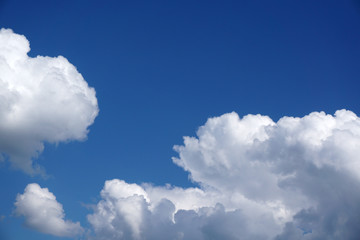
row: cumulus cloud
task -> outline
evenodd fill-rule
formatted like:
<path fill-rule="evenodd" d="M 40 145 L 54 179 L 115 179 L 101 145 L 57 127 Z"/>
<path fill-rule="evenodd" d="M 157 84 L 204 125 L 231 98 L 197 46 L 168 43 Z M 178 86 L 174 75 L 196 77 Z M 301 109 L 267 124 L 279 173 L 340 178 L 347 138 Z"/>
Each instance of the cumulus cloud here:
<path fill-rule="evenodd" d="M 360 120 L 352 111 L 340 110 L 333 115 L 329 115 L 322 112 L 314 112 L 301 118 L 293 117 L 284 117 L 275 122 L 267 116 L 257 115 L 248 115 L 242 118 L 235 113 L 231 113 L 209 119 L 197 132 L 197 137 L 185 137 L 183 146 L 174 146 L 179 155 L 172 160 L 190 174 L 191 180 L 199 184 L 199 188 L 182 188 L 167 186 L 163 187 L 146 184 L 141 185 L 131 184 L 116 179 L 106 182 L 101 194 L 101 199 L 88 219 L 93 229 L 92 239 L 277 239 L 358 239 L 360 219 L 360 140 Z"/>
<path fill-rule="evenodd" d="M 84 140 L 88 132 L 88 128 L 93 122 L 98 113 L 98 107 L 94 89 L 90 88 L 76 68 L 64 57 L 48 57 L 38 56 L 33 58 L 26 55 L 30 51 L 29 42 L 24 36 L 16 34 L 11 29 L 0 29 L 0 151 L 1 159 L 9 159 L 13 166 L 29 174 L 36 174 L 41 173 L 40 167 L 32 162 L 44 149 L 44 142 L 54 143 L 65 142 L 73 140 Z"/>
<path fill-rule="evenodd" d="M 275 122 L 266 116 L 250 115 L 241 118 L 235 113 L 231 113 L 209 119 L 198 131 L 196 137 L 185 137 L 183 146 L 174 146 L 179 155 L 172 160 L 187 171 L 192 179 L 200 187 L 186 188 L 170 186 L 155 186 L 151 184 L 131 184 L 119 179 L 107 180 L 100 194 L 101 198 L 87 217 L 91 227 L 84 238 L 91 240 L 107 240 L 132 239 L 136 240 L 169 239 L 239 239 L 251 240 L 316 239 L 345 239 L 354 240 L 359 238 L 360 212 L 360 158 L 360 119 L 352 111 L 340 110 L 333 115 L 329 115 L 322 112 L 314 112 L 301 118 L 291 117 L 284 117 Z M 63 210 L 53 194 L 35 184 L 30 184 L 23 195 L 18 195 L 16 203 L 16 213 L 25 216 L 26 224 L 40 231 L 60 236 L 74 236 L 82 232 L 81 225 L 64 220 Z"/>
<path fill-rule="evenodd" d="M 72 237 L 83 233 L 83 230 L 79 222 L 74 223 L 64 219 L 65 215 L 62 205 L 57 201 L 55 196 L 46 188 L 42 188 L 37 184 L 33 183 L 28 185 L 25 189 L 23 194 L 18 194 L 15 204 L 15 212 L 17 215 L 25 217 L 25 223 L 28 227 L 44 233 L 57 236 Z"/>
<path fill-rule="evenodd" d="M 267 239 L 269 232 L 273 233 L 276 228 L 275 222 L 271 214 L 263 214 L 257 223 L 255 229 L 249 221 L 249 216 L 240 209 L 228 210 L 220 203 L 210 204 L 217 201 L 211 198 L 208 202 L 210 206 L 206 208 L 201 202 L 203 199 L 206 203 L 206 193 L 199 189 L 185 189 L 175 188 L 153 189 L 149 184 L 145 188 L 135 184 L 129 184 L 121 180 L 115 179 L 106 182 L 101 194 L 102 199 L 96 206 L 93 214 L 88 215 L 88 220 L 92 226 L 94 231 L 94 236 L 89 237 L 89 239 L 111 240 L 114 239 L 238 239 L 240 235 L 244 239 Z M 161 199 L 151 198 L 158 189 L 164 193 Z M 187 201 L 182 209 L 181 205 L 183 200 Z M 260 227 L 264 227 L 270 231 L 264 232 Z M 178 195 L 181 199 L 175 200 Z M 168 199 L 174 197 L 173 201 Z M 178 209 L 176 205 L 180 206 Z"/>

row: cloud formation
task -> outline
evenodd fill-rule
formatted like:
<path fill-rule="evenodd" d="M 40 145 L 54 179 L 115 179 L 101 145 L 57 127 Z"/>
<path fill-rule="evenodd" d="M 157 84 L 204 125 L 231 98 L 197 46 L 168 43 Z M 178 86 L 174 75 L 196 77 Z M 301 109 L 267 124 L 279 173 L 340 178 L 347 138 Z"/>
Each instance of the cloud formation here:
<path fill-rule="evenodd" d="M 195 188 L 185 189 L 169 187 L 166 188 L 160 187 L 155 188 L 150 185 L 141 186 L 134 184 L 129 184 L 121 180 L 115 179 L 106 182 L 101 194 L 102 199 L 94 209 L 94 213 L 87 216 L 88 220 L 92 226 L 95 236 L 89 237 L 89 239 L 109 240 L 116 239 L 236 239 L 240 236 L 244 239 L 267 239 L 269 233 L 273 233 L 277 226 L 270 212 L 261 214 L 256 224 L 249 222 L 250 216 L 245 212 L 239 209 L 230 210 L 226 210 L 223 204 L 217 203 L 221 199 L 225 199 L 218 193 L 208 192 Z M 265 232 L 261 229 L 263 227 L 269 231 Z"/>
<path fill-rule="evenodd" d="M 15 204 L 15 213 L 20 216 L 25 216 L 25 225 L 40 232 L 57 236 L 72 237 L 82 234 L 83 230 L 79 222 L 74 223 L 64 219 L 65 215 L 62 205 L 57 201 L 55 196 L 46 188 L 42 188 L 37 184 L 33 183 L 28 185 L 25 189 L 23 194 L 18 194 Z"/>
<path fill-rule="evenodd" d="M 83 140 L 87 138 L 88 128 L 93 122 L 98 113 L 98 107 L 94 89 L 90 88 L 76 68 L 65 58 L 61 56 L 55 58 L 39 56 L 33 58 L 26 55 L 30 51 L 29 42 L 24 36 L 13 33 L 11 29 L 0 29 L 0 36 L 0 159 L 8 158 L 13 167 L 20 169 L 31 175 L 41 173 L 40 167 L 32 162 L 44 149 L 44 142 L 55 143 L 64 142 L 72 140 Z"/>
<path fill-rule="evenodd" d="M 340 110 L 334 116 L 319 112 L 314 112 L 302 118 L 283 117 L 276 123 L 266 116 L 250 115 L 241 118 L 235 113 L 231 113 L 209 119 L 197 132 L 197 137 L 184 137 L 184 146 L 174 146 L 179 156 L 172 160 L 189 173 L 192 180 L 200 185 L 200 188 L 192 188 L 162 187 L 145 184 L 141 186 L 115 179 L 106 182 L 101 194 L 102 198 L 88 219 L 94 230 L 94 239 L 277 239 L 357 239 L 360 234 L 359 228 L 360 220 L 360 159 L 360 120 L 352 111 Z"/>
<path fill-rule="evenodd" d="M 187 188 L 168 186 L 154 186 L 150 184 L 130 184 L 118 179 L 106 181 L 101 193 L 101 198 L 87 218 L 91 227 L 90 233 L 84 237 L 90 240 L 107 240 L 132 239 L 136 240 L 171 239 L 232 239 L 263 240 L 304 239 L 343 239 L 356 240 L 360 235 L 360 191 L 360 123 L 360 119 L 352 111 L 340 110 L 333 115 L 328 115 L 323 112 L 314 112 L 301 118 L 285 117 L 274 123 L 268 116 L 250 115 L 241 118 L 235 113 L 231 113 L 209 119 L 198 131 L 196 137 L 185 137 L 183 146 L 174 146 L 179 155 L 172 160 L 187 171 L 194 182 L 198 183 L 199 187 Z"/>
<path fill-rule="evenodd" d="M 302 118 L 283 117 L 276 124 L 266 116 L 256 115 L 249 115 L 240 119 L 236 113 L 226 114 L 220 117 L 209 119 L 206 124 L 199 129 L 197 138 L 184 137 L 184 146 L 175 147 L 179 154 L 179 158 L 174 158 L 174 162 L 189 172 L 192 179 L 205 187 L 211 187 L 217 189 L 230 198 L 236 194 L 240 194 L 248 200 L 266 205 L 274 209 L 274 216 L 287 221 L 283 233 L 276 239 L 295 239 L 299 238 L 314 239 L 356 239 L 360 234 L 357 226 L 360 218 L 359 205 L 360 195 L 357 190 L 360 186 L 360 120 L 352 111 L 338 110 L 333 117 L 322 112 L 314 112 Z"/>

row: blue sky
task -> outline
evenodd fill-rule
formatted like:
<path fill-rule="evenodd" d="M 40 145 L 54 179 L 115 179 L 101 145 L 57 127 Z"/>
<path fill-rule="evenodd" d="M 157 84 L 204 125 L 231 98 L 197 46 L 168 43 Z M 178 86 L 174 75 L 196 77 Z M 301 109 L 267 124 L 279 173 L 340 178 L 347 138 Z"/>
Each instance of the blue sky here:
<path fill-rule="evenodd" d="M 354 1 L 152 1 L 46 1 L 2 0 L 0 4 L 0 22 L 2 28 L 9 28 L 28 39 L 31 49 L 29 56 L 63 56 L 76 67 L 90 87 L 95 88 L 99 111 L 85 141 L 64 141 L 57 144 L 45 143 L 45 150 L 35 159 L 46 171 L 48 177 L 32 176 L 10 167 L 10 161 L 2 161 L 0 171 L 0 215 L 6 216 L 0 223 L 1 239 L 63 239 L 38 232 L 23 226 L 23 218 L 14 216 L 14 204 L 17 194 L 22 194 L 29 183 L 36 183 L 54 193 L 58 202 L 63 205 L 67 219 L 80 223 L 85 228 L 92 228 L 85 217 L 93 211 L 84 205 L 97 204 L 100 198 L 99 194 L 106 180 L 121 179 L 129 183 L 151 183 L 156 186 L 168 184 L 185 188 L 201 186 L 202 180 L 189 181 L 187 172 L 172 162 L 171 157 L 178 157 L 178 153 L 172 149 L 174 145 L 183 145 L 183 136 L 195 136 L 198 128 L 210 118 L 234 111 L 241 117 L 248 114 L 260 114 L 270 116 L 275 122 L 283 116 L 302 117 L 314 111 L 323 111 L 331 115 L 340 109 L 347 109 L 359 115 L 360 39 L 360 2 Z"/>

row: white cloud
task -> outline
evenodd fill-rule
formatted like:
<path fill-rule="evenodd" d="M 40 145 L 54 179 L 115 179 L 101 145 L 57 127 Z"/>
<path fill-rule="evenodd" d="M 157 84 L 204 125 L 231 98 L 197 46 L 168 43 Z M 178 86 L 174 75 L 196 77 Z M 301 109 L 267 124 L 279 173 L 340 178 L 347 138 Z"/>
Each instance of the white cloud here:
<path fill-rule="evenodd" d="M 118 179 L 106 181 L 101 193 L 101 199 L 93 208 L 93 213 L 86 216 L 92 229 L 84 237 L 88 239 L 100 240 L 131 239 L 137 240 L 168 239 L 231 239 L 263 240 L 302 239 L 358 239 L 360 220 L 360 166 L 360 120 L 352 111 L 340 110 L 333 116 L 317 111 L 302 118 L 284 117 L 275 123 L 269 117 L 258 115 L 248 115 L 241 119 L 235 112 L 210 119 L 198 130 L 197 137 L 184 137 L 184 146 L 175 146 L 180 156 L 173 161 L 190 173 L 191 179 L 199 184 L 198 188 L 183 188 L 177 187 L 130 184 Z M 23 195 L 18 195 L 16 203 L 16 213 L 25 216 L 27 225 L 42 232 L 60 236 L 75 236 L 83 231 L 79 224 L 65 221 L 62 206 L 56 201 L 55 196 L 46 189 L 42 189 L 36 184 L 30 184 Z"/>
<path fill-rule="evenodd" d="M 79 222 L 74 223 L 68 220 L 64 220 L 65 214 L 62 206 L 56 199 L 53 193 L 49 192 L 48 188 L 42 188 L 37 184 L 34 183 L 27 185 L 23 194 L 18 194 L 15 204 L 16 207 L 15 212 L 18 215 L 25 217 L 25 224 L 29 227 L 43 233 L 59 236 L 72 237 L 83 233 L 83 230 Z"/>
<path fill-rule="evenodd" d="M 123 181 L 117 180 L 113 180 L 111 181 L 106 181 L 104 188 L 101 192 L 101 196 L 103 199 L 98 204 L 96 208 L 96 213 L 88 216 L 88 220 L 93 226 L 95 231 L 101 236 L 100 239 L 140 239 L 140 230 L 142 226 L 144 217 L 147 213 L 147 194 L 141 187 L 135 184 L 128 184 Z"/>
<path fill-rule="evenodd" d="M 102 198 L 88 219 L 94 230 L 94 239 L 275 239 L 357 239 L 360 234 L 359 228 L 360 220 L 360 191 L 360 120 L 352 111 L 340 110 L 333 116 L 318 111 L 301 118 L 283 117 L 276 123 L 266 116 L 250 115 L 241 118 L 234 112 L 210 119 L 197 131 L 197 137 L 184 137 L 184 146 L 176 146 L 179 157 L 173 159 L 176 164 L 188 171 L 193 181 L 199 184 L 200 188 L 157 187 L 146 183 L 142 186 L 131 184 L 118 180 L 107 181 L 101 193 Z"/>
<path fill-rule="evenodd" d="M 274 229 L 277 227 L 270 211 L 267 213 L 262 212 L 256 225 L 249 222 L 249 216 L 241 210 L 238 209 L 226 211 L 223 205 L 215 202 L 222 197 L 213 193 L 206 193 L 200 189 L 162 188 L 152 188 L 149 184 L 144 188 L 135 184 L 129 184 L 117 179 L 106 182 L 101 194 L 102 198 L 96 206 L 93 214 L 88 215 L 88 219 L 94 231 L 94 235 L 90 239 L 108 240 L 117 239 L 210 239 L 236 239 L 241 235 L 245 239 L 267 239 L 270 231 L 274 236 Z M 161 199 L 156 197 L 159 192 L 163 193 Z M 268 230 L 268 232 L 263 232 L 262 227 Z M 215 199 L 206 199 L 211 196 L 215 197 Z"/>
<path fill-rule="evenodd" d="M 41 173 L 40 167 L 33 163 L 32 159 L 37 157 L 44 149 L 44 142 L 55 143 L 64 142 L 72 140 L 82 140 L 86 139 L 88 128 L 93 122 L 98 113 L 97 101 L 94 89 L 90 88 L 82 76 L 68 60 L 61 56 L 55 58 L 38 56 L 34 58 L 27 55 L 30 49 L 28 40 L 24 36 L 13 33 L 11 29 L 0 29 L 0 152 L 8 158 L 14 167 L 22 170 L 29 174 L 36 174 Z"/>

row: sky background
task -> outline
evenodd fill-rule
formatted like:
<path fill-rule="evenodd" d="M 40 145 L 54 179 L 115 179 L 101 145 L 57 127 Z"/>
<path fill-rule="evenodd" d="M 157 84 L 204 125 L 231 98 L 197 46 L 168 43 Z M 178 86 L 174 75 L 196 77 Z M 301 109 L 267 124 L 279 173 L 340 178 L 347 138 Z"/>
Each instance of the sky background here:
<path fill-rule="evenodd" d="M 29 56 L 64 56 L 74 65 L 91 87 L 95 88 L 100 111 L 85 141 L 45 145 L 45 149 L 36 162 L 45 168 L 49 177 L 45 179 L 40 176 L 29 176 L 20 171 L 11 169 L 9 162 L 2 162 L 0 170 L 0 215 L 6 216 L 0 224 L 1 239 L 63 239 L 39 233 L 22 226 L 22 219 L 12 216 L 16 195 L 23 192 L 27 184 L 35 182 L 55 193 L 57 200 L 63 204 L 67 218 L 87 226 L 86 215 L 90 212 L 84 205 L 96 203 L 105 180 L 117 178 L 133 183 L 149 182 L 158 185 L 170 184 L 183 187 L 198 186 L 187 179 L 189 174 L 173 163 L 171 157 L 178 156 L 172 146 L 182 144 L 184 136 L 194 136 L 198 127 L 204 124 L 208 118 L 234 111 L 240 115 L 257 114 L 268 115 L 275 121 L 284 116 L 303 116 L 314 111 L 324 111 L 330 114 L 344 108 L 360 114 L 359 96 L 360 88 L 360 1 L 136 1 L 50 1 L 0 0 L 0 26 L 26 36 L 30 43 L 31 50 Z"/>

